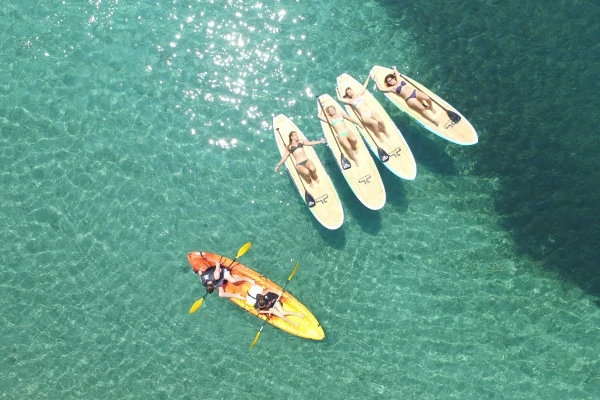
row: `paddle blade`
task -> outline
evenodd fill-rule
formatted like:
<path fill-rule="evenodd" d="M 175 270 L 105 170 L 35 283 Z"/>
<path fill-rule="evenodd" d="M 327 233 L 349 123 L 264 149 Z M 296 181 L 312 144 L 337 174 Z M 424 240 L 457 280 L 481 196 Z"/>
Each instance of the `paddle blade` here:
<path fill-rule="evenodd" d="M 288 283 L 290 281 L 295 274 L 299 266 L 299 262 L 297 262 L 295 267 L 288 279 Z"/>
<path fill-rule="evenodd" d="M 390 157 L 389 156 L 381 147 L 377 147 L 378 155 L 381 161 L 384 162 L 384 163 L 388 161 Z"/>
<path fill-rule="evenodd" d="M 246 253 L 251 246 L 252 245 L 251 242 L 248 242 L 240 248 L 237 254 L 236 259 L 240 257 Z"/>
<path fill-rule="evenodd" d="M 458 114 L 450 110 L 446 110 L 446 112 L 451 121 L 456 124 L 456 123 L 460 122 L 461 118 Z"/>
<path fill-rule="evenodd" d="M 262 328 L 261 328 L 255 337 L 249 349 L 252 349 L 254 347 L 258 340 L 260 335 L 262 332 Z"/>
<path fill-rule="evenodd" d="M 313 196 L 307 191 L 305 191 L 305 199 L 306 203 L 310 209 L 316 205 L 316 202 Z"/>
<path fill-rule="evenodd" d="M 341 155 L 341 165 L 343 170 L 347 170 L 347 169 L 351 168 L 351 164 L 349 160 L 342 154 Z"/>
<path fill-rule="evenodd" d="M 192 314 L 198 310 L 201 306 L 203 304 L 204 298 L 202 298 L 194 303 L 189 312 L 189 314 Z"/>

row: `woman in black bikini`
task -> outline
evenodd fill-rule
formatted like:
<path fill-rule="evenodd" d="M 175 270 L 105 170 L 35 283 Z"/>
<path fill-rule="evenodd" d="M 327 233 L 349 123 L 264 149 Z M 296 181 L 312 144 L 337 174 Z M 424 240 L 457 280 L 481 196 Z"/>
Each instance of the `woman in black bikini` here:
<path fill-rule="evenodd" d="M 398 71 L 394 68 L 394 72 L 385 76 L 384 82 L 386 87 L 380 87 L 379 82 L 378 85 L 379 90 L 383 92 L 392 92 L 404 99 L 410 108 L 418 112 L 429 121 L 438 126 L 439 121 L 428 113 L 436 114 L 436 111 L 433 107 L 432 99 L 426 94 L 410 85 L 399 77 Z"/>
<path fill-rule="evenodd" d="M 314 163 L 310 160 L 308 158 L 303 148 L 305 146 L 310 146 L 326 142 L 324 138 L 319 141 L 299 141 L 296 131 L 291 131 L 289 135 L 289 143 L 284 153 L 282 158 L 273 171 L 277 172 L 279 168 L 291 154 L 292 154 L 296 162 L 296 169 L 301 176 L 306 180 L 308 184 L 312 187 L 312 182 L 313 180 L 319 183 Z"/>

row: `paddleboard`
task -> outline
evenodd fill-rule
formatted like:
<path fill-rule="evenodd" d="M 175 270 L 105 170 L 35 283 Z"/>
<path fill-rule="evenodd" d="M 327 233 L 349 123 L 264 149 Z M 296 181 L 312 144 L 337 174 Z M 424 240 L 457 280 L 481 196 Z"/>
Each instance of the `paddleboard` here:
<path fill-rule="evenodd" d="M 286 290 L 280 299 L 284 310 L 302 314 L 303 318 L 292 315 L 285 317 L 299 326 L 296 327 L 273 314 L 266 322 L 280 329 L 293 335 L 312 340 L 321 340 L 325 339 L 325 334 L 319 322 L 309 310 L 289 292 Z M 188 260 L 195 272 L 202 273 L 220 262 L 222 267 L 227 267 L 233 275 L 252 279 L 256 285 L 280 294 L 283 290 L 280 286 L 248 267 L 223 256 L 208 252 L 195 251 L 188 253 Z M 247 297 L 250 291 L 251 295 L 257 292 L 249 282 L 243 282 L 234 284 L 225 281 L 222 288 L 228 293 L 238 293 L 246 299 L 230 298 L 228 299 L 239 307 L 263 320 L 267 319 L 267 315 L 258 313 L 253 304 L 248 301 L 253 299 Z"/>
<path fill-rule="evenodd" d="M 310 186 L 299 174 L 296 169 L 296 165 L 294 157 L 291 154 L 284 163 L 303 200 L 307 203 L 311 212 L 320 223 L 325 227 L 332 230 L 338 229 L 342 224 L 344 220 L 344 212 L 339 197 L 331 180 L 312 146 L 304 146 L 303 148 L 309 160 L 314 163 L 319 182 L 313 181 Z M 281 157 L 285 152 L 285 148 L 288 143 L 290 131 L 296 131 L 300 141 L 308 141 L 303 133 L 289 118 L 282 114 L 278 114 L 273 120 L 274 135 Z M 314 199 L 314 204 L 310 204 L 311 200 L 307 201 L 307 191 L 312 199 Z"/>
<path fill-rule="evenodd" d="M 358 160 L 358 165 L 350 159 L 350 155 L 346 153 L 337 140 L 334 127 L 320 119 L 322 129 L 338 166 L 348 184 L 355 195 L 367 208 L 374 210 L 379 210 L 385 205 L 386 199 L 386 194 L 384 186 L 377 168 L 356 127 L 351 121 L 344 120 L 345 124 L 348 129 L 357 139 L 357 152 L 353 152 L 354 157 Z M 339 114 L 348 115 L 340 105 L 329 94 L 325 94 L 318 97 L 317 105 L 318 117 L 331 121 L 331 117 L 323 113 L 321 105 L 325 111 L 329 106 L 334 106 Z M 342 160 L 342 154 L 344 154 L 347 168 L 345 170 Z"/>
<path fill-rule="evenodd" d="M 406 141 L 397 127 L 382 106 L 367 89 L 363 95 L 365 101 L 369 108 L 377 113 L 383 121 L 387 131 L 391 134 L 388 139 L 382 134 L 383 141 L 379 141 L 371 130 L 361 124 L 357 127 L 363 138 L 377 159 L 379 159 L 391 172 L 400 177 L 407 180 L 414 180 L 416 176 L 416 163 L 413 155 Z M 361 92 L 364 86 L 348 74 L 345 73 L 337 77 L 337 87 L 341 96 L 349 86 L 356 92 Z M 345 107 L 349 115 L 360 122 L 360 116 L 351 105 L 346 104 Z M 386 161 L 382 161 L 386 158 L 382 156 L 378 148 L 382 149 L 390 158 Z"/>
<path fill-rule="evenodd" d="M 433 101 L 433 108 L 436 112 L 434 118 L 439 115 L 438 126 L 424 117 L 418 112 L 409 107 L 405 100 L 396 94 L 388 92 L 384 93 L 387 98 L 401 110 L 412 118 L 429 131 L 447 140 L 460 145 L 472 145 L 478 143 L 478 137 L 476 131 L 467 119 L 448 103 L 444 100 L 418 82 L 402 73 L 399 73 L 401 78 L 406 82 L 406 86 L 402 89 L 411 91 L 417 89 L 427 94 Z M 374 66 L 370 73 L 371 77 L 376 83 L 379 89 L 385 88 L 385 76 L 394 73 L 392 69 L 380 66 Z M 445 109 L 455 113 L 460 116 L 460 122 L 453 122 Z"/>

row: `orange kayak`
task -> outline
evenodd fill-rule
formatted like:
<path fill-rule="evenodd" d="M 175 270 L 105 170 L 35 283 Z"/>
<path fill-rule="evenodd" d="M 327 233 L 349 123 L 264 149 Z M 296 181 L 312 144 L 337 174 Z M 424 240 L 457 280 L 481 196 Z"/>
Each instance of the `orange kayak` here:
<path fill-rule="evenodd" d="M 304 318 L 293 316 L 286 317 L 299 325 L 297 327 L 274 315 L 268 319 L 268 323 L 288 333 L 304 338 L 314 340 L 321 340 L 325 339 L 325 334 L 319 322 L 309 310 L 286 290 L 280 300 L 284 310 L 302 314 Z M 271 290 L 279 294 L 283 289 L 278 285 L 252 269 L 236 261 L 232 266 L 232 259 L 213 253 L 196 251 L 188 253 L 188 261 L 194 270 L 203 272 L 214 266 L 220 261 L 222 267 L 226 267 L 236 276 L 249 278 L 262 288 Z M 226 281 L 222 287 L 226 292 L 239 294 L 246 297 L 252 285 L 247 282 L 233 284 Z M 255 308 L 245 300 L 234 298 L 228 299 L 241 308 L 263 320 L 267 319 L 267 314 L 259 314 Z"/>

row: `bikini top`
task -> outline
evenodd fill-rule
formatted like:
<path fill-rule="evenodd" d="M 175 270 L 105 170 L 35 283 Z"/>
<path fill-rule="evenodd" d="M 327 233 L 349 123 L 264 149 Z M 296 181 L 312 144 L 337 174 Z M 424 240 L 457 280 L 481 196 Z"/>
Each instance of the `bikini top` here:
<path fill-rule="evenodd" d="M 337 119 L 332 119 L 331 121 L 331 125 L 335 126 L 337 124 L 341 122 L 343 122 L 344 118 L 342 117 L 341 117 Z"/>
<path fill-rule="evenodd" d="M 356 107 L 357 106 L 365 101 L 364 97 L 363 96 L 359 96 L 353 100 L 351 104 Z"/>
<path fill-rule="evenodd" d="M 303 143 L 299 142 L 298 145 L 299 146 L 294 146 L 290 145 L 290 153 L 293 153 L 298 149 L 303 147 Z"/>
<path fill-rule="evenodd" d="M 395 90 L 397 94 L 401 94 L 399 93 L 403 90 L 402 89 L 406 84 L 406 82 L 405 81 L 401 81 L 400 85 L 396 87 L 396 89 Z"/>

